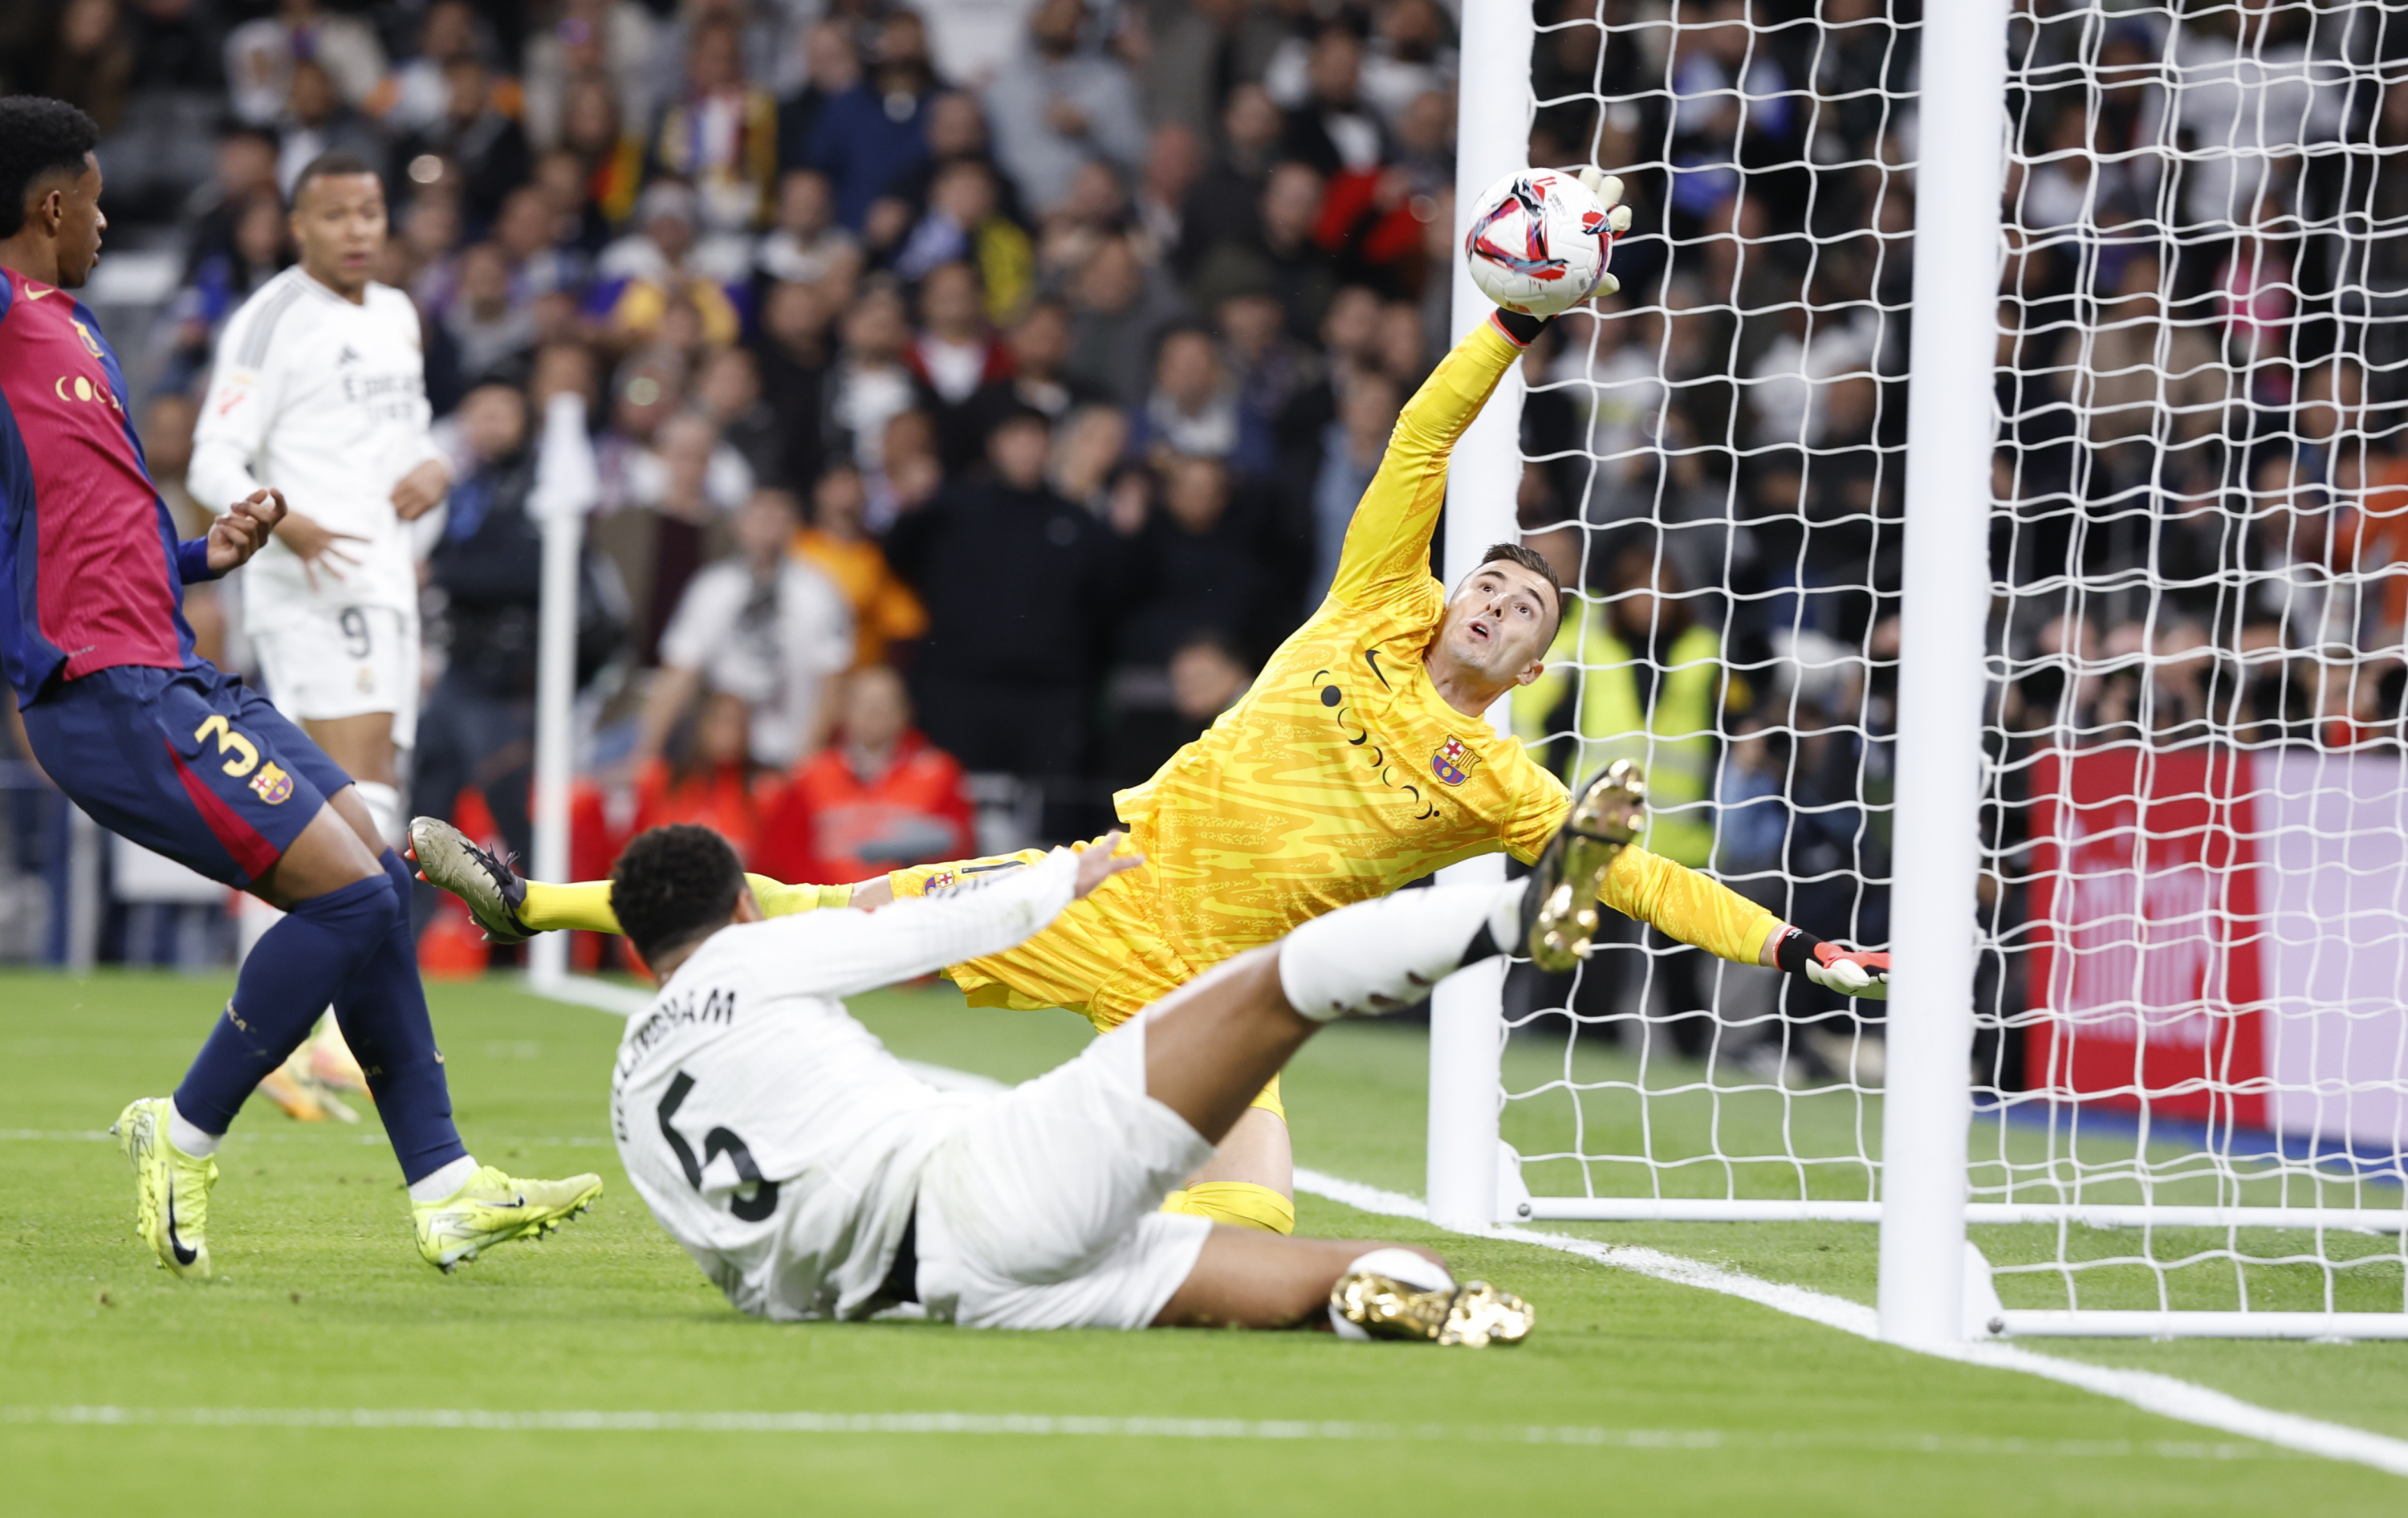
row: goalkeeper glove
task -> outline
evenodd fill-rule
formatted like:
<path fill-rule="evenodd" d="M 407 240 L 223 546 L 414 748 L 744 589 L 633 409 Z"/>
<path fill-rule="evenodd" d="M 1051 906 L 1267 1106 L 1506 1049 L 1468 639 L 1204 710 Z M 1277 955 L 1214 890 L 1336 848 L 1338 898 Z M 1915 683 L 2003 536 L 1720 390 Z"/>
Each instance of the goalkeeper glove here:
<path fill-rule="evenodd" d="M 1775 962 L 1781 969 L 1847 995 L 1886 1000 L 1890 956 L 1887 952 L 1846 950 L 1836 944 L 1816 938 L 1797 927 L 1788 927 L 1775 945 Z"/>
<path fill-rule="evenodd" d="M 1598 295 L 1616 294 L 1620 288 L 1618 279 L 1609 271 L 1612 241 L 1627 232 L 1633 221 L 1630 208 L 1620 203 L 1624 189 L 1622 180 L 1591 165 L 1578 170 L 1577 179 L 1595 195 L 1606 214 L 1605 258 L 1600 261 L 1598 278 L 1589 289 L 1566 305 L 1565 308 Z M 1527 347 L 1553 319 L 1498 308 L 1492 319 L 1517 347 Z"/>

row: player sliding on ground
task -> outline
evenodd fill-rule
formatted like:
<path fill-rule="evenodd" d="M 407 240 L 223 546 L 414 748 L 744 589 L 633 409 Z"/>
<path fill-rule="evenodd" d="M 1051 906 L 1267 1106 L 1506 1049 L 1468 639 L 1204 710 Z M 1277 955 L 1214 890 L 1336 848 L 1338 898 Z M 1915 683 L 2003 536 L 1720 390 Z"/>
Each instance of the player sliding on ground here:
<path fill-rule="evenodd" d="M 1334 1325 L 1342 1333 L 1474 1345 L 1519 1341 L 1533 1325 L 1528 1306 L 1479 1282 L 1458 1285 L 1435 1255 L 1393 1245 L 1279 1237 L 1160 1210 L 1162 1195 L 1209 1159 L 1266 1082 L 1327 1021 L 1406 1006 L 1460 966 L 1529 941 L 1553 886 L 1594 894 L 1616 847 L 1568 830 L 1525 882 L 1406 892 L 1342 908 L 1230 959 L 1126 1019 L 1067 1065 L 1010 1091 L 983 1096 L 943 1092 L 912 1075 L 844 1010 L 839 997 L 1019 947 L 1142 863 L 1112 834 L 1078 855 L 1063 849 L 939 899 L 766 920 L 731 848 L 710 829 L 682 824 L 648 831 L 627 847 L 611 874 L 620 922 L 663 981 L 651 1009 L 628 1022 L 612 1078 L 612 1131 L 628 1177 L 662 1224 L 739 1310 L 777 1319 L 861 1319 L 907 1302 L 965 1328 Z"/>
<path fill-rule="evenodd" d="M 1330 594 L 1274 654 L 1244 697 L 1143 785 L 1118 794 L 1115 808 L 1147 866 L 1114 877 L 1025 944 L 957 960 L 945 969 L 977 1005 L 1070 1008 L 1107 1031 L 1214 966 L 1340 906 L 1385 895 L 1446 865 L 1500 851 L 1527 863 L 1565 822 L 1629 838 L 1643 795 L 1636 769 L 1619 766 L 1571 799 L 1563 784 L 1483 716 L 1504 695 L 1537 679 L 1562 612 L 1563 590 L 1543 557 L 1516 544 L 1496 544 L 1450 597 L 1428 567 L 1453 446 L 1544 321 L 1500 309 L 1449 354 L 1407 405 L 1351 523 Z M 1605 905 L 1736 963 L 1775 965 L 1851 995 L 1884 995 L 1888 957 L 1828 945 L 1684 866 L 1635 848 L 1623 851 L 1598 895 Z M 413 821 L 414 858 L 428 881 L 460 895 L 487 933 L 502 942 L 557 928 L 617 931 L 609 882 L 528 883 L 440 821 Z M 1165 1206 L 1280 1232 L 1293 1226 L 1291 1149 L 1275 1080 L 1223 1140 L 1218 1155 Z M 903 870 L 855 887 L 787 886 L 755 878 L 755 896 L 769 914 L 939 893 L 981 874 L 1042 857 L 1035 852 Z M 1595 906 L 1567 898 L 1546 904 L 1546 923 L 1557 938 L 1593 926 Z M 1601 180 L 1608 207 L 1619 190 Z"/>
<path fill-rule="evenodd" d="M 68 798 L 105 827 L 284 910 L 246 958 L 233 994 L 175 1095 L 132 1101 L 112 1129 L 135 1170 L 138 1232 L 177 1276 L 209 1276 L 207 1215 L 218 1145 L 253 1088 L 294 1052 L 328 1004 L 359 1059 L 407 1182 L 422 1256 L 446 1269 L 489 1246 L 552 1229 L 599 1195 L 598 1177 L 522 1181 L 472 1159 L 458 1134 L 416 967 L 408 913 L 410 874 L 380 834 L 351 779 L 268 702 L 196 654 L 181 609 L 182 584 L 216 578 L 250 560 L 287 515 L 282 495 L 263 488 L 232 506 L 202 538 L 180 542 L 128 423 L 124 377 L 92 312 L 68 294 L 90 277 L 105 228 L 94 122 L 64 102 L 22 96 L 0 100 L 0 582 L 11 598 L 0 619 L 0 670 L 14 689 L 36 760 Z"/>

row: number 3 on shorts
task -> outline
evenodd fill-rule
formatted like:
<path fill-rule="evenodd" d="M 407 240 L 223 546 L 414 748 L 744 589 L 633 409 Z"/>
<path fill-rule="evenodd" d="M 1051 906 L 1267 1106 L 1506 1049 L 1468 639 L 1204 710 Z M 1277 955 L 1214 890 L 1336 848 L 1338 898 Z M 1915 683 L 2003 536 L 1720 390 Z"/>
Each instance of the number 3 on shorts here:
<path fill-rule="evenodd" d="M 250 773 L 259 763 L 259 753 L 251 740 L 231 728 L 227 719 L 222 714 L 213 714 L 195 730 L 194 736 L 196 743 L 215 737 L 220 754 L 232 753 L 236 756 L 223 763 L 222 771 L 230 777 L 239 778 Z"/>

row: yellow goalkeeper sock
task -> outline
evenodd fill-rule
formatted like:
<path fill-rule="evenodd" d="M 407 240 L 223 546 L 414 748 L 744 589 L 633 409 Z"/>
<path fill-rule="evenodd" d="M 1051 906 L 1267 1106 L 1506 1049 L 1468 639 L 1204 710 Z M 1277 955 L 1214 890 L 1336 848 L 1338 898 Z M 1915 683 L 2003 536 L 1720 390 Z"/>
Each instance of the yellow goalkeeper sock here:
<path fill-rule="evenodd" d="M 1252 1182 L 1198 1182 L 1167 1196 L 1159 1210 L 1208 1218 L 1212 1222 L 1283 1235 L 1294 1234 L 1296 1214 L 1291 1200 L 1275 1190 Z"/>
<path fill-rule="evenodd" d="M 619 935 L 623 930 L 610 906 L 610 883 L 608 880 L 557 884 L 530 881 L 518 915 L 531 932 L 579 929 Z M 828 907 L 850 906 L 853 885 L 789 885 L 760 875 L 748 874 L 746 878 L 767 917 L 780 917 Z"/>
<path fill-rule="evenodd" d="M 610 906 L 611 883 L 608 880 L 557 884 L 527 881 L 524 899 L 518 911 L 521 922 L 532 932 L 568 929 L 580 929 L 617 935 L 624 932 Z"/>
<path fill-rule="evenodd" d="M 746 879 L 765 914 L 772 918 L 826 908 L 850 906 L 853 888 L 851 883 L 836 885 L 785 884 L 757 874 L 748 874 Z"/>

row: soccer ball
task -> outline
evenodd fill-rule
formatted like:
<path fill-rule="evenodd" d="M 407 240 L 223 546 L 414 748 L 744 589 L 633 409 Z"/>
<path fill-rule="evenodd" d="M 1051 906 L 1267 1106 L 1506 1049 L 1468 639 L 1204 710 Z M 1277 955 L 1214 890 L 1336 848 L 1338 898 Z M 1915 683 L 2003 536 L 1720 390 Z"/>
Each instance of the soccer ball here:
<path fill-rule="evenodd" d="M 1472 280 L 1484 295 L 1506 309 L 1543 318 L 1555 316 L 1587 298 L 1605 272 L 1614 232 L 1610 208 L 1573 174 L 1549 170 L 1530 170 L 1507 175 L 1483 195 L 1471 219 L 1464 246 Z"/>

